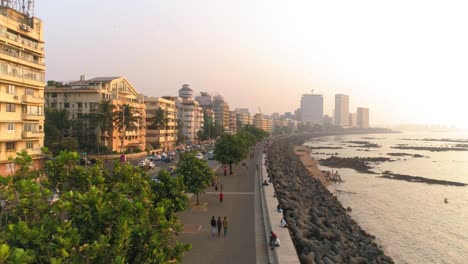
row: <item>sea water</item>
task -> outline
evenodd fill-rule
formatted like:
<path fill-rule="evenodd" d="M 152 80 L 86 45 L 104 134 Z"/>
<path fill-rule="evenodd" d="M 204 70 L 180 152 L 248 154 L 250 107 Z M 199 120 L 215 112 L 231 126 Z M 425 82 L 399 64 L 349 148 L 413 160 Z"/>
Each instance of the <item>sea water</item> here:
<path fill-rule="evenodd" d="M 396 263 L 445 263 L 449 264 L 460 263 L 468 263 L 468 186 L 460 187 L 428 184 L 381 178 L 381 172 L 388 171 L 395 173 L 457 182 L 468 183 L 468 151 L 452 151 L 434 152 L 423 150 L 393 149 L 399 144 L 406 144 L 410 146 L 431 147 L 453 147 L 458 144 L 468 144 L 463 142 L 435 141 L 449 138 L 453 141 L 468 141 L 468 134 L 458 133 L 413 133 L 336 136 L 317 138 L 308 141 L 305 145 L 316 146 L 343 147 L 343 149 L 313 149 L 311 155 L 317 159 L 326 158 L 336 154 L 340 157 L 390 157 L 393 162 L 369 163 L 377 174 L 363 174 L 350 169 L 339 169 L 320 166 L 320 170 L 338 170 L 343 182 L 334 184 L 329 188 L 345 207 L 353 208 L 350 214 L 365 230 L 376 236 L 376 242 L 380 244 L 386 253 L 393 258 Z M 378 144 L 380 148 L 364 148 L 344 141 L 367 141 Z M 421 154 L 425 157 L 402 156 L 392 157 L 388 153 Z"/>

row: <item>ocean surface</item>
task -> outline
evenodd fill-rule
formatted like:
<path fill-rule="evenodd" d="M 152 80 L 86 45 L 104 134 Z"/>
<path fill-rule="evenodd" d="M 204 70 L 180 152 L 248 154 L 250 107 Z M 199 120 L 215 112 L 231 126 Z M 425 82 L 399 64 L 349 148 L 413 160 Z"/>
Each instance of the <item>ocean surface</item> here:
<path fill-rule="evenodd" d="M 341 149 L 313 149 L 311 155 L 317 159 L 326 158 L 333 154 L 342 157 L 391 157 L 394 162 L 370 163 L 378 174 L 363 174 L 350 169 L 339 169 L 320 166 L 320 170 L 338 170 L 343 182 L 334 184 L 329 188 L 345 207 L 353 208 L 350 214 L 366 231 L 376 236 L 376 240 L 396 263 L 432 263 L 463 264 L 468 263 L 468 186 L 461 187 L 436 185 L 381 178 L 381 172 L 388 171 L 395 173 L 457 182 L 468 183 L 468 151 L 451 151 L 433 152 L 425 150 L 396 149 L 390 148 L 401 144 L 420 147 L 454 147 L 459 144 L 468 146 L 468 134 L 458 133 L 433 132 L 429 133 L 403 132 L 405 133 L 338 136 L 316 138 L 304 144 L 312 146 L 344 147 Z M 380 148 L 364 148 L 345 141 L 366 141 L 380 145 Z M 386 153 L 421 154 L 425 157 L 418 158 L 411 156 L 392 157 Z M 446 142 L 438 140 L 452 139 Z M 450 142 L 452 141 L 467 141 L 467 142 Z"/>

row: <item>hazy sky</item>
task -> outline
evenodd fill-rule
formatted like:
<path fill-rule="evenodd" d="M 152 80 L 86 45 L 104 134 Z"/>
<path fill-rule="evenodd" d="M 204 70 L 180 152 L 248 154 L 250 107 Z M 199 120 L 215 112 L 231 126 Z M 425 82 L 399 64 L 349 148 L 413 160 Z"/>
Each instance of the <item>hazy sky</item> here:
<path fill-rule="evenodd" d="M 466 116 L 468 112 L 468 36 L 466 32 L 468 21 L 466 1 L 417 1 L 411 0 L 383 1 L 367 0 L 327 1 L 225 0 L 141 0 L 137 1 L 109 0 L 94 1 L 88 0 L 36 0 L 35 15 L 45 22 L 47 79 L 60 80 L 74 80 L 84 73 L 90 78 L 98 76 L 126 76 L 140 93 L 154 96 L 175 95 L 182 84 L 189 83 L 196 93 L 206 91 L 223 95 L 233 108 L 248 107 L 255 113 L 260 108 L 265 113 L 292 111 L 299 107 L 301 94 L 312 90 L 325 96 L 325 114 L 331 114 L 334 107 L 334 93 L 349 94 L 351 111 L 359 106 L 370 107 L 371 124 L 398 123 L 440 123 L 468 127 Z"/>

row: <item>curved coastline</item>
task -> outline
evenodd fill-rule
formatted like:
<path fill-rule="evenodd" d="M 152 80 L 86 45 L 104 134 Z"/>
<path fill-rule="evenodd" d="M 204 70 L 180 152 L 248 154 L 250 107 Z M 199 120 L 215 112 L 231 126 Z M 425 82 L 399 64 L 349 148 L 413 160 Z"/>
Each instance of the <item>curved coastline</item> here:
<path fill-rule="evenodd" d="M 302 145 L 304 141 L 313 137 L 326 136 L 328 134 L 302 134 L 277 138 L 273 141 L 268 150 L 267 168 L 272 178 L 280 206 L 282 207 L 285 219 L 288 223 L 290 232 L 295 245 L 296 251 L 302 263 L 394 263 L 392 259 L 384 253 L 380 246 L 375 243 L 375 237 L 367 233 L 347 214 L 346 210 L 338 200 L 325 187 L 327 183 L 324 176 L 318 169 L 314 160 L 308 156 L 303 148 L 296 148 L 296 153 L 293 148 Z"/>

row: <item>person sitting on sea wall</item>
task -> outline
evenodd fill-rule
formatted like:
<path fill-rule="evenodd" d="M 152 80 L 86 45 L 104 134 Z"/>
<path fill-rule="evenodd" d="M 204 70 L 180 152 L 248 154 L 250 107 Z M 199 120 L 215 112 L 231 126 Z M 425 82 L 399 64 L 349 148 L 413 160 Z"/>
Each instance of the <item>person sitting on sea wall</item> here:
<path fill-rule="evenodd" d="M 288 227 L 287 223 L 283 217 L 280 222 L 281 227 L 285 228 Z"/>
<path fill-rule="evenodd" d="M 277 212 L 283 212 L 283 211 L 278 203 L 277 208 Z"/>

